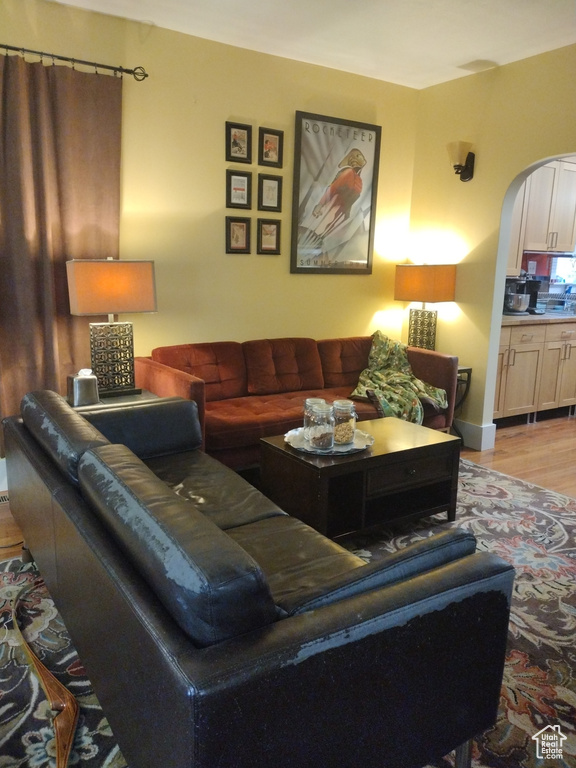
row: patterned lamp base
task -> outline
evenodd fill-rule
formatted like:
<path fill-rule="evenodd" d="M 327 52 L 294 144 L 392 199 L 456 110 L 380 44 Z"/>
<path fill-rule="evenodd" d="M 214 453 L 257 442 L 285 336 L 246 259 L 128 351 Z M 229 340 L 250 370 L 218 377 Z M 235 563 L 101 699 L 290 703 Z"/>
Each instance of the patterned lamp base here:
<path fill-rule="evenodd" d="M 435 310 L 417 309 L 411 309 L 409 319 L 409 328 L 408 345 L 433 350 L 435 349 L 435 342 L 437 313 Z"/>
<path fill-rule="evenodd" d="M 133 329 L 132 323 L 117 322 L 113 323 L 90 323 L 90 341 L 92 369 L 98 380 L 98 389 L 101 396 L 127 395 L 141 393 L 140 389 L 135 388 L 134 364 Z"/>

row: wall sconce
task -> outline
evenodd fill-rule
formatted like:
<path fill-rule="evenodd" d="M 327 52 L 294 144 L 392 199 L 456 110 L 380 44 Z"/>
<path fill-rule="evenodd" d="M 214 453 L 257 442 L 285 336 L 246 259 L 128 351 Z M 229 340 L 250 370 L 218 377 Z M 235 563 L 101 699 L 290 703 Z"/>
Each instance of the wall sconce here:
<path fill-rule="evenodd" d="M 452 142 L 447 145 L 448 154 L 452 165 L 456 174 L 459 175 L 461 182 L 472 180 L 474 173 L 475 154 L 470 151 L 472 144 L 468 142 L 456 141 L 458 142 Z"/>
<path fill-rule="evenodd" d="M 440 302 L 453 301 L 455 297 L 456 264 L 449 265 L 396 265 L 394 299 L 401 301 L 423 301 L 423 309 L 410 309 L 408 345 L 434 350 L 437 318 L 437 310 L 428 310 L 424 307 L 426 302 L 435 303 Z"/>
<path fill-rule="evenodd" d="M 66 262 L 70 308 L 71 315 L 108 315 L 108 323 L 90 323 L 91 368 L 98 381 L 99 394 L 103 396 L 138 394 L 141 390 L 135 388 L 134 368 L 133 325 L 128 322 L 114 322 L 114 315 L 121 313 L 157 312 L 154 272 L 154 262 L 141 260 L 125 261 L 111 259 L 101 260 L 79 259 Z"/>

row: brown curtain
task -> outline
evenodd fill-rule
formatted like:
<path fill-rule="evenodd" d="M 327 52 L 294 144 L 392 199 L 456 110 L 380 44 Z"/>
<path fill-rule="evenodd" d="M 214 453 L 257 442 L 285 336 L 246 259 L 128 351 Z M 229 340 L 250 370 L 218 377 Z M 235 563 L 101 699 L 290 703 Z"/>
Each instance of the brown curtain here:
<path fill-rule="evenodd" d="M 76 71 L 68 67 L 25 62 L 21 57 L 0 55 L 0 415 L 17 414 L 22 396 L 33 389 L 48 388 L 66 394 L 66 376 L 90 364 L 87 319 L 69 316 L 65 262 L 72 258 L 118 258 L 119 224 L 121 115 L 122 81 L 117 77 Z"/>

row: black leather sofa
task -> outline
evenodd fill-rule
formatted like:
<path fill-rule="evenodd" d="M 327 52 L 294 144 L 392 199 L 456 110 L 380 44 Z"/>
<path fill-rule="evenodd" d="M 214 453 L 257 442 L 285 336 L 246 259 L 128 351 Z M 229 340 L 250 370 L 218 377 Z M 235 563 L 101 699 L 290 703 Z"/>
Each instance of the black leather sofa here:
<path fill-rule="evenodd" d="M 173 398 L 77 413 L 53 391 L 30 393 L 22 401 L 21 416 L 3 420 L 11 509 L 70 633 L 130 768 L 321 768 L 418 768 L 458 747 L 458 765 L 468 764 L 470 738 L 495 723 L 505 656 L 513 568 L 490 553 L 476 553 L 474 536 L 460 530 L 447 531 L 389 556 L 385 561 L 370 565 L 281 510 L 231 470 L 200 451 L 201 437 L 195 402 Z"/>

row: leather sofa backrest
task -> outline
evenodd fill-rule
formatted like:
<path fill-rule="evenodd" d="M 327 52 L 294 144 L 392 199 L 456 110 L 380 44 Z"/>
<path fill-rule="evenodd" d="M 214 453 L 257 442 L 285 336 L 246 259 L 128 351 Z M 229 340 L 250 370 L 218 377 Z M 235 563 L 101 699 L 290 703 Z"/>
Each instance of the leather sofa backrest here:
<path fill-rule="evenodd" d="M 147 582 L 177 623 L 196 645 L 205 647 L 270 624 L 279 617 L 263 572 L 251 556 L 190 503 L 176 495 L 133 453 L 124 445 L 107 445 L 85 452 L 79 463 L 80 488 L 86 501 L 109 529 L 118 545 Z"/>
<path fill-rule="evenodd" d="M 152 359 L 163 364 L 183 371 L 204 380 L 206 402 L 241 397 L 247 395 L 247 377 L 243 351 L 240 342 L 225 342 L 187 344 L 167 346 L 153 349 L 151 353 Z"/>
<path fill-rule="evenodd" d="M 49 389 L 27 393 L 21 401 L 21 414 L 24 425 L 69 480 L 76 485 L 78 484 L 78 465 L 81 455 L 90 448 L 109 444 L 108 439 L 78 413 L 74 411 L 62 396 Z"/>
<path fill-rule="evenodd" d="M 360 373 L 367 367 L 372 341 L 372 336 L 363 336 L 359 337 L 350 337 L 319 340 L 317 344 L 322 366 L 325 387 L 339 387 L 350 386 L 352 390 L 357 384 Z"/>
<path fill-rule="evenodd" d="M 264 395 L 295 391 L 324 388 L 324 378 L 317 343 L 313 338 L 289 338 L 267 339 L 246 341 L 242 345 L 246 362 L 248 393 L 254 395 Z"/>
<path fill-rule="evenodd" d="M 102 406 L 92 410 L 83 410 L 82 415 L 106 436 L 111 443 L 127 445 L 140 459 L 154 458 L 199 449 L 202 444 L 202 431 L 198 416 L 197 404 L 193 401 L 175 397 L 158 399 L 119 407 L 112 403 L 108 407 Z"/>

